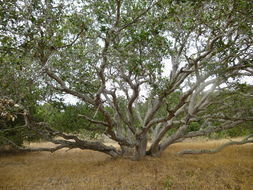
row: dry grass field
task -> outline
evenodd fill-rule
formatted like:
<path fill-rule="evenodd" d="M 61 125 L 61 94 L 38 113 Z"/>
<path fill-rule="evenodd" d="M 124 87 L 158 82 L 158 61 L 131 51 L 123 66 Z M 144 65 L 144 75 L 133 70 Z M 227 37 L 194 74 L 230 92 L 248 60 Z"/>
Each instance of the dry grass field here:
<path fill-rule="evenodd" d="M 7 190 L 80 190 L 180 190 L 221 190 L 225 189 L 238 190 L 253 190 L 253 144 L 228 147 L 219 153 L 211 155 L 185 155 L 183 156 L 175 154 L 179 151 L 186 148 L 212 148 L 225 141 L 203 141 L 195 141 L 179 143 L 174 145 L 170 148 L 159 158 L 148 157 L 143 160 L 138 162 L 124 159 L 118 159 L 114 160 L 101 153 L 90 151 L 73 150 L 67 151 L 63 150 L 53 153 L 39 152 L 16 154 L 0 154 L 0 189 Z M 47 145 L 50 143 L 31 144 L 32 146 Z"/>

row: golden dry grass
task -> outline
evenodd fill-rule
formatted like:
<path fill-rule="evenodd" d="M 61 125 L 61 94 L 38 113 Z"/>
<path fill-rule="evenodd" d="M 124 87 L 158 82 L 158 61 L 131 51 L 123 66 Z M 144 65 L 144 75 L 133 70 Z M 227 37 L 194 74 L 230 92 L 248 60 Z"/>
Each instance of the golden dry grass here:
<path fill-rule="evenodd" d="M 71 150 L 67 152 L 63 150 L 54 153 L 40 152 L 17 154 L 8 154 L 0 156 L 0 189 L 7 190 L 30 190 L 39 190 L 43 189 L 52 190 L 80 189 L 91 190 L 192 190 L 221 190 L 225 189 L 244 190 L 253 190 L 253 145 L 233 146 L 227 148 L 221 152 L 213 155 L 188 155 L 180 156 L 175 153 L 186 148 L 213 148 L 224 141 L 203 141 L 186 142 L 173 145 L 159 158 L 148 157 L 143 160 L 138 162 L 124 159 L 119 159 L 113 160 L 106 155 L 101 153 L 91 151 Z M 44 143 L 45 147 L 50 144 Z M 32 146 L 38 146 L 36 143 Z"/>

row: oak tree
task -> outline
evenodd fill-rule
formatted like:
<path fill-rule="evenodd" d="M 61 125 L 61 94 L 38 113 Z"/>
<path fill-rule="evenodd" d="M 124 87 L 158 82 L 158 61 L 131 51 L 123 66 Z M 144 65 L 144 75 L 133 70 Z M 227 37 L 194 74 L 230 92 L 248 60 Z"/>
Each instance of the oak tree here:
<path fill-rule="evenodd" d="M 138 160 L 147 155 L 157 156 L 172 144 L 182 139 L 209 134 L 213 132 L 230 129 L 252 119 L 252 109 L 237 109 L 232 100 L 237 91 L 235 86 L 247 78 L 252 81 L 253 66 L 252 59 L 253 40 L 252 21 L 253 12 L 252 2 L 248 0 L 214 0 L 210 1 L 200 0 L 195 1 L 187 0 L 153 0 L 149 1 L 137 0 L 104 0 L 76 0 L 71 2 L 62 0 L 18 0 L 16 1 L 4 1 L 1 9 L 1 54 L 13 55 L 24 69 L 20 73 L 29 71 L 33 84 L 39 83 L 38 87 L 50 87 L 54 95 L 67 94 L 74 96 L 90 108 L 90 112 L 79 116 L 85 118 L 89 122 L 101 128 L 104 134 L 119 144 L 120 149 L 101 143 L 82 139 L 77 136 L 60 132 L 45 124 L 42 128 L 42 135 L 58 145 L 52 151 L 64 148 L 74 148 L 89 149 L 106 153 L 114 157 L 123 156 L 130 151 L 134 159 Z M 243 94 L 238 99 L 247 98 L 252 102 L 252 94 Z M 37 123 L 27 119 L 26 125 L 31 127 Z M 193 131 L 188 129 L 195 123 L 200 124 Z M 52 138 L 57 135 L 64 138 L 60 140 Z M 13 60 L 8 63 L 17 64 Z"/>

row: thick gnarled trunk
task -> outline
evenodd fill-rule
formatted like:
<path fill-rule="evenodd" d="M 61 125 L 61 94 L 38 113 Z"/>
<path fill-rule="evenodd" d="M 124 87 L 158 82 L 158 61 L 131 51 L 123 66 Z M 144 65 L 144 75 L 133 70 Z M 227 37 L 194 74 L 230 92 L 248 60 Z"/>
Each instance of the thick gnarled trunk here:
<path fill-rule="evenodd" d="M 147 143 L 148 143 L 147 137 L 146 135 L 142 135 L 138 137 L 137 136 L 136 144 L 137 144 L 135 148 L 135 154 L 133 159 L 135 160 L 139 160 L 146 156 Z"/>

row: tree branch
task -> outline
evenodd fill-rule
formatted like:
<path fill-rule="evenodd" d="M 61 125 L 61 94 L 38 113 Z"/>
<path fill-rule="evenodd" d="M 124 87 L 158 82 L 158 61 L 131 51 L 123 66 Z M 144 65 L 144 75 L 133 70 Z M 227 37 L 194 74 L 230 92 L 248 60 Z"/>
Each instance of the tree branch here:
<path fill-rule="evenodd" d="M 108 123 L 102 122 L 104 121 L 95 120 L 91 118 L 88 117 L 88 116 L 80 114 L 77 115 L 80 117 L 84 117 L 84 118 L 92 123 L 105 126 L 108 127 Z"/>
<path fill-rule="evenodd" d="M 184 136 L 181 137 L 184 138 L 190 138 L 194 137 L 207 135 L 211 133 L 220 131 L 225 130 L 227 130 L 235 127 L 240 124 L 244 122 L 243 120 L 236 120 L 238 121 L 230 122 L 232 121 L 224 122 L 226 123 L 221 126 L 217 127 L 209 127 L 209 128 L 198 131 L 189 132 L 189 133 L 184 135 Z"/>
<path fill-rule="evenodd" d="M 137 22 L 138 22 L 139 19 L 143 16 L 153 7 L 157 4 L 157 2 L 153 4 L 153 0 L 151 0 L 151 4 L 150 2 L 151 5 L 145 10 L 138 15 L 130 22 L 120 27 L 117 31 L 117 33 L 123 30 Z"/>
<path fill-rule="evenodd" d="M 253 143 L 253 139 L 250 140 L 249 138 L 253 137 L 253 134 L 252 134 L 248 136 L 241 141 L 231 141 L 224 144 L 214 149 L 208 149 L 194 150 L 188 149 L 190 150 L 184 150 L 178 153 L 179 154 L 181 155 L 186 154 L 213 154 L 219 152 L 228 146 L 235 145 L 241 145 L 249 143 Z"/>

